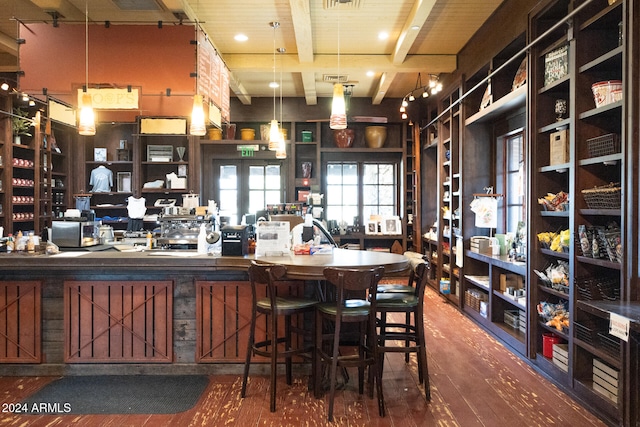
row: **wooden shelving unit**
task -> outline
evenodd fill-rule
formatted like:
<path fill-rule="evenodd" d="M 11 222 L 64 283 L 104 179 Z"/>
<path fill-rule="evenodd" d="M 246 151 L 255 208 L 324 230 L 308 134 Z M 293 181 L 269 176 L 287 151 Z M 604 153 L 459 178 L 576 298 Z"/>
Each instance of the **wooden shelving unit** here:
<path fill-rule="evenodd" d="M 608 202 L 606 206 L 590 206 L 583 191 L 616 181 L 624 194 L 632 181 L 633 167 L 624 153 L 628 152 L 631 138 L 626 117 L 632 95 L 626 70 L 628 21 L 629 5 L 625 0 L 619 0 L 612 4 L 593 2 L 577 12 L 570 26 L 562 26 L 551 32 L 531 52 L 531 141 L 529 153 L 532 160 L 532 189 L 529 200 L 531 212 L 530 239 L 531 243 L 529 273 L 532 306 L 542 301 L 565 303 L 570 314 L 569 331 L 561 332 L 548 327 L 534 312 L 530 314 L 531 330 L 530 339 L 531 359 L 538 367 L 595 409 L 608 423 L 626 425 L 631 397 L 622 392 L 628 375 L 624 362 L 626 350 L 618 338 L 608 335 L 606 313 L 591 309 L 585 304 L 606 294 L 585 292 L 597 286 L 610 292 L 607 298 L 628 300 L 634 293 L 630 290 L 628 261 L 637 249 L 624 231 L 617 234 L 619 259 L 607 257 L 604 245 L 602 251 L 603 257 L 592 257 L 591 249 L 599 237 L 597 232 L 587 239 L 584 231 L 607 227 L 614 223 L 625 230 L 635 211 L 629 204 L 632 199 L 623 197 Z M 557 0 L 540 3 L 530 14 L 531 39 L 549 30 L 551 24 L 583 5 L 582 1 Z M 564 260 L 569 265 L 569 293 L 558 292 L 541 284 L 532 270 L 540 269 L 557 260 Z M 568 345 L 568 369 L 565 373 L 543 356 L 543 336 L 551 332 Z M 545 83 L 545 59 L 550 52 L 564 45 L 568 46 L 568 73 L 555 81 Z M 539 248 L 535 239 L 536 233 L 569 229 L 572 236 L 568 253 L 559 253 Z M 623 82 L 622 99 L 596 108 L 591 85 L 602 80 L 619 80 Z M 594 381 L 594 365 L 603 363 L 618 373 L 618 398 L 605 396 Z M 569 192 L 569 208 L 561 212 L 541 212 L 535 198 L 559 191 Z M 550 139 L 552 132 L 566 131 L 569 161 L 561 164 L 550 164 Z M 618 148 L 610 141 L 611 150 L 603 155 L 592 155 L 589 147 L 595 138 L 614 134 L 620 142 Z M 567 100 L 567 114 L 558 121 L 553 109 L 557 99 Z M 581 238 L 590 252 L 585 253 Z"/>

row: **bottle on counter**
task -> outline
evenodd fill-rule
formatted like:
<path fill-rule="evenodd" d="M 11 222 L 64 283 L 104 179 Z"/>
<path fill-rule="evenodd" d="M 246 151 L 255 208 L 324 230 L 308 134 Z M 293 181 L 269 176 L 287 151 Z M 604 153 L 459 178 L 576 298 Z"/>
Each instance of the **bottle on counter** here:
<path fill-rule="evenodd" d="M 201 224 L 200 226 L 200 230 L 198 235 L 197 244 L 197 253 L 200 254 L 207 254 L 208 245 L 206 239 L 207 234 L 206 231 L 205 224 Z"/>
<path fill-rule="evenodd" d="M 27 252 L 30 253 L 35 253 L 35 248 L 34 233 L 32 232 L 31 231 L 28 235 L 26 246 Z"/>
<path fill-rule="evenodd" d="M 146 248 L 147 250 L 151 250 L 153 247 L 153 240 L 152 233 L 149 231 L 148 230 L 146 237 Z"/>
<path fill-rule="evenodd" d="M 23 238 L 23 234 L 21 230 L 19 230 L 16 236 L 14 245 L 14 249 L 19 252 L 21 252 L 25 251 L 26 247 L 26 243 L 24 239 Z"/>
<path fill-rule="evenodd" d="M 7 237 L 7 243 L 6 241 L 7 249 L 7 253 L 11 253 L 15 248 L 14 245 L 14 241 L 12 233 L 9 233 Z"/>

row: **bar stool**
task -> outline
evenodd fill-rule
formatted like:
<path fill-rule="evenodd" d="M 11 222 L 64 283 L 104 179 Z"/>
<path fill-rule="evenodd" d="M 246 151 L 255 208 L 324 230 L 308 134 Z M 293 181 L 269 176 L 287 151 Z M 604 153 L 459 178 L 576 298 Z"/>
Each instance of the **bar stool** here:
<path fill-rule="evenodd" d="M 406 284 L 401 283 L 397 283 L 379 284 L 377 288 L 377 293 L 415 293 L 414 276 L 415 267 L 416 265 L 425 261 L 424 255 L 411 251 L 406 251 L 404 254 L 409 260 L 411 267 L 410 275 Z"/>
<path fill-rule="evenodd" d="M 292 385 L 292 356 L 299 355 L 308 355 L 312 362 L 312 375 L 314 371 L 315 358 L 313 354 L 313 326 L 308 331 L 301 327 L 292 325 L 291 318 L 296 315 L 314 312 L 317 300 L 277 295 L 276 282 L 280 281 L 286 276 L 286 268 L 281 265 L 259 264 L 253 260 L 248 270 L 251 285 L 253 306 L 241 394 L 242 399 L 246 396 L 246 389 L 252 354 L 270 358 L 271 363 L 270 380 L 270 411 L 275 413 L 277 362 L 279 358 L 284 358 L 286 366 L 286 380 L 288 385 Z M 267 329 L 266 340 L 255 342 L 256 322 L 258 314 L 265 314 L 268 318 L 266 324 Z M 303 345 L 299 347 L 292 347 L 292 333 L 310 336 L 308 340 L 303 340 Z M 259 284 L 266 284 L 267 298 L 258 298 L 258 288 Z M 278 320 L 280 316 L 284 316 L 284 335 L 278 337 Z M 279 350 L 278 346 L 283 344 L 285 348 Z"/>
<path fill-rule="evenodd" d="M 337 374 L 337 368 L 358 367 L 358 391 L 362 395 L 364 388 L 364 369 L 369 366 L 369 397 L 373 399 L 373 381 L 375 381 L 380 416 L 384 416 L 385 412 L 381 379 L 376 342 L 375 318 L 377 285 L 384 271 L 384 267 L 360 270 L 328 267 L 324 271 L 325 279 L 336 287 L 336 301 L 319 303 L 316 307 L 316 339 L 315 394 L 318 399 L 321 393 L 322 366 L 330 366 L 329 377 L 330 386 L 328 420 L 333 422 L 333 413 Z M 341 355 L 339 351 L 343 324 L 355 324 L 360 325 L 360 332 L 357 339 L 357 354 Z M 332 323 L 333 329 L 329 334 L 329 327 Z M 349 332 L 354 330 L 349 327 Z"/>
<path fill-rule="evenodd" d="M 379 370 L 382 374 L 385 352 L 398 352 L 405 353 L 405 361 L 408 362 L 410 353 L 416 353 L 417 359 L 419 382 L 424 385 L 426 399 L 430 401 L 430 386 L 423 319 L 424 299 L 424 293 L 430 267 L 427 262 L 423 261 L 416 264 L 411 272 L 410 279 L 415 284 L 413 293 L 377 293 L 377 299 L 376 310 L 379 315 L 377 322 L 378 328 L 378 348 L 380 365 Z M 405 313 L 405 323 L 394 322 L 387 323 L 387 313 Z M 404 346 L 387 345 L 387 341 L 404 341 Z"/>

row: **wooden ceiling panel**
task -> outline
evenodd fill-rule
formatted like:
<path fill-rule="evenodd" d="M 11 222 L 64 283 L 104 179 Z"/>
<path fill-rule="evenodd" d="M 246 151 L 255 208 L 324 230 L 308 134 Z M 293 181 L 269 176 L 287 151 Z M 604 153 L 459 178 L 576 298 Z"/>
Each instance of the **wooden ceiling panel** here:
<path fill-rule="evenodd" d="M 358 82 L 354 88 L 354 97 L 370 97 L 375 104 L 385 97 L 401 97 L 413 87 L 419 71 L 422 75 L 451 72 L 455 70 L 456 56 L 470 38 L 503 1 L 501 0 L 360 0 L 357 5 L 333 4 L 327 10 L 323 0 L 143 0 L 156 2 L 160 9 L 151 11 L 123 10 L 111 0 L 89 0 L 89 20 L 101 25 L 108 20 L 114 25 L 133 22 L 156 26 L 159 20 L 165 25 L 193 25 L 196 21 L 204 28 L 213 44 L 230 68 L 235 87 L 242 87 L 247 101 L 250 97 L 273 96 L 268 84 L 273 78 L 273 59 L 274 33 L 268 22 L 279 21 L 281 26 L 275 31 L 276 48 L 286 48 L 285 58 L 276 67 L 283 67 L 283 97 L 304 97 L 312 104 L 318 97 L 331 96 L 331 85 L 321 81 L 324 73 L 349 73 L 349 79 Z M 28 31 L 29 22 L 51 21 L 50 9 L 58 9 L 73 15 L 72 22 L 82 24 L 86 0 L 4 0 L 0 13 L 0 71 L 14 71 L 18 69 L 17 52 L 18 25 L 14 17 L 24 22 L 21 31 Z M 234 38 L 239 32 L 249 37 L 247 42 L 237 42 Z M 378 40 L 378 34 L 383 31 L 389 34 L 388 40 Z M 136 0 L 126 0 L 135 4 Z"/>

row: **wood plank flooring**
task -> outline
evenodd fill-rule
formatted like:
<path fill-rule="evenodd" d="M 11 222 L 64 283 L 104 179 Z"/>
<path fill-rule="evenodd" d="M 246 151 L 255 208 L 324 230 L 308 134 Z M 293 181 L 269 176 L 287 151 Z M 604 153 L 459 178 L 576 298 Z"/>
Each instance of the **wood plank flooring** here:
<path fill-rule="evenodd" d="M 209 385 L 194 408 L 186 412 L 169 415 L 23 415 L 0 412 L 0 427 L 17 426 L 150 426 L 310 426 L 325 425 L 348 426 L 461 426 L 565 426 L 600 427 L 604 424 L 455 309 L 446 303 L 432 289 L 426 289 L 425 318 L 432 401 L 426 402 L 422 389 L 417 384 L 415 357 L 407 366 L 401 354 L 389 354 L 386 359 L 383 383 L 387 413 L 385 419 L 378 416 L 376 399 L 369 399 L 366 394 L 358 396 L 355 371 L 345 389 L 337 391 L 334 424 L 326 422 L 326 398 L 317 400 L 307 390 L 306 377 L 297 375 L 292 386 L 287 386 L 282 375 L 279 379 L 277 413 L 269 413 L 268 376 L 251 374 L 246 399 L 240 399 L 241 375 L 211 375 Z M 54 379 L 50 377 L 0 377 L 0 403 L 5 410 L 5 404 L 18 402 Z"/>

